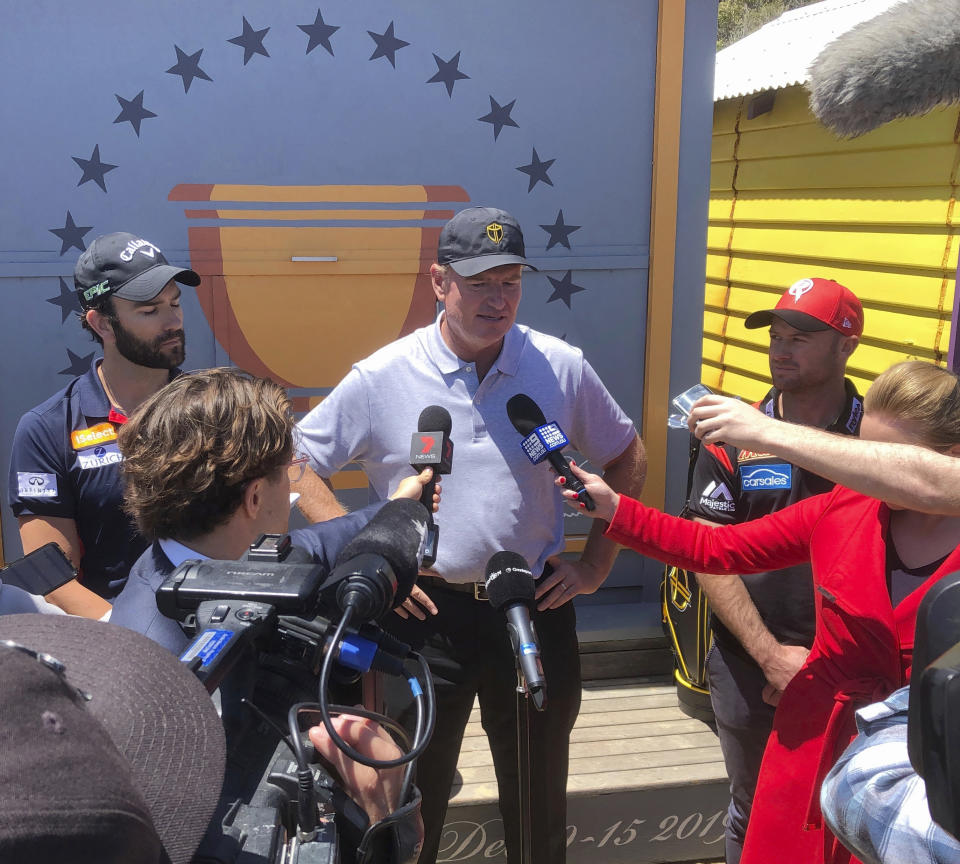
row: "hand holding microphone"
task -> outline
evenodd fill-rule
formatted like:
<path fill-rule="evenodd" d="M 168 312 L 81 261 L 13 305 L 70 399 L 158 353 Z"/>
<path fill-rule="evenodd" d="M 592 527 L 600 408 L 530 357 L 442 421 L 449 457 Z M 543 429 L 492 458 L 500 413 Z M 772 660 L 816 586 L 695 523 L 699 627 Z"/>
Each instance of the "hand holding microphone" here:
<path fill-rule="evenodd" d="M 422 411 L 418 420 L 418 430 L 412 435 L 410 458 L 411 467 L 419 473 L 429 466 L 433 471 L 433 477 L 423 485 L 420 501 L 429 511 L 433 513 L 434 493 L 434 486 L 441 475 L 452 473 L 453 443 L 450 436 L 452 424 L 449 412 L 441 406 L 431 405 Z"/>
<path fill-rule="evenodd" d="M 535 401 L 525 394 L 516 394 L 508 400 L 506 408 L 509 418 L 517 431 L 524 437 L 521 446 L 532 463 L 537 464 L 546 459 L 563 481 L 562 485 L 574 495 L 587 511 L 594 511 L 595 504 L 590 494 L 579 479 L 570 469 L 570 464 L 560 451 L 569 442 L 563 432 L 555 422 L 548 423 L 542 411 Z"/>
<path fill-rule="evenodd" d="M 419 473 L 429 466 L 433 472 L 432 478 L 423 484 L 420 501 L 430 514 L 427 544 L 423 558 L 425 567 L 432 566 L 436 559 L 439 536 L 439 529 L 433 519 L 434 504 L 437 479 L 443 474 L 448 474 L 452 471 L 453 444 L 450 434 L 452 424 L 449 412 L 441 406 L 431 405 L 422 411 L 418 420 L 418 430 L 412 437 L 410 456 L 410 465 Z"/>
<path fill-rule="evenodd" d="M 555 484 L 562 490 L 562 494 L 566 501 L 579 512 L 583 512 L 591 518 L 611 521 L 619 504 L 620 495 L 608 485 L 600 475 L 594 474 L 581 469 L 574 461 L 570 461 L 570 469 L 594 503 L 594 508 L 586 507 L 581 496 L 564 482 L 564 477 L 560 476 L 555 480 Z"/>

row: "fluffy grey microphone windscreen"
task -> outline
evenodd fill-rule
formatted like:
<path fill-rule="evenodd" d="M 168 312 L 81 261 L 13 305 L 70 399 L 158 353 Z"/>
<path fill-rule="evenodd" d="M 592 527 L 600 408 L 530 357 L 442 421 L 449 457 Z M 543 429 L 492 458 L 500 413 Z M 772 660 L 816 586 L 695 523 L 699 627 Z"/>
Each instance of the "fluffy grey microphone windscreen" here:
<path fill-rule="evenodd" d="M 939 105 L 960 100 L 960 0 L 908 0 L 890 8 L 876 17 L 860 24 L 827 45 L 811 65 L 809 84 L 811 110 L 823 124 L 841 136 L 856 137 L 896 118 L 920 115 Z"/>

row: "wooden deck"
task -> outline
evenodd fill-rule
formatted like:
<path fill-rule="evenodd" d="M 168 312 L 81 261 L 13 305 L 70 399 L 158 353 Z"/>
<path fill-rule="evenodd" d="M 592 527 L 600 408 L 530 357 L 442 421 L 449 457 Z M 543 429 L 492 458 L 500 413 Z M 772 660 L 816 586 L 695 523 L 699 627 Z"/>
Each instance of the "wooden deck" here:
<path fill-rule="evenodd" d="M 722 823 L 727 801 L 726 777 L 717 738 L 707 725 L 684 715 L 678 708 L 673 681 L 658 677 L 589 682 L 584 685 L 581 712 L 571 737 L 568 818 L 568 863 L 598 864 L 719 860 L 723 857 Z M 475 706 L 465 733 L 439 862 L 505 861 L 497 802 L 497 787 L 486 738 Z"/>

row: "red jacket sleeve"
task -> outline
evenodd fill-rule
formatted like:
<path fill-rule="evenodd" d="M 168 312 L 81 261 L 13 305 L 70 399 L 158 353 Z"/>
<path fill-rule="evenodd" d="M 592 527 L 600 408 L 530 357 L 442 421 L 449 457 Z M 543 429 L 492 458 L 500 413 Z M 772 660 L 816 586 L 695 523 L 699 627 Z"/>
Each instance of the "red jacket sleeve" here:
<path fill-rule="evenodd" d="M 738 574 L 771 571 L 805 562 L 810 559 L 809 544 L 814 527 L 836 494 L 835 490 L 802 501 L 756 520 L 734 525 L 710 526 L 666 514 L 623 495 L 605 536 L 648 556 L 672 565 L 697 572 Z"/>

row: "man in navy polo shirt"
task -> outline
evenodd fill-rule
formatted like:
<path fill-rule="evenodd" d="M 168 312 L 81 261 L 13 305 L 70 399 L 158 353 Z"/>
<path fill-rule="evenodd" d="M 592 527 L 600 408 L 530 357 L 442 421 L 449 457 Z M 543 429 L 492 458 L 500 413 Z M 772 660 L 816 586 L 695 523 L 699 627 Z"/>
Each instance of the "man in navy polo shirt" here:
<path fill-rule="evenodd" d="M 22 417 L 15 433 L 10 464 L 9 503 L 18 520 L 24 554 L 52 541 L 59 544 L 79 570 L 78 578 L 50 593 L 46 598 L 70 613 L 99 619 L 110 611 L 110 600 L 121 590 L 132 565 L 147 546 L 122 510 L 117 433 L 129 412 L 178 374 L 186 352 L 179 282 L 195 288 L 201 280 L 195 271 L 170 265 L 156 245 L 134 234 L 119 232 L 98 237 L 79 258 L 73 275 L 81 309 L 81 324 L 103 348 L 103 360 L 95 360 L 89 371 Z"/>
<path fill-rule="evenodd" d="M 711 699 L 731 790 L 726 837 L 726 864 L 739 862 L 763 753 L 770 733 L 778 695 L 804 662 L 815 632 L 812 576 L 808 563 L 772 573 L 715 577 L 703 589 L 712 606 L 714 642 L 707 663 Z M 768 416 L 847 435 L 858 435 L 863 410 L 861 398 L 845 375 L 847 362 L 863 331 L 863 307 L 851 291 L 833 280 L 807 277 L 792 284 L 773 309 L 752 313 L 744 323 L 748 329 L 769 326 L 769 364 L 774 386 L 756 406 Z M 707 524 L 737 524 L 771 513 L 809 496 L 831 490 L 833 483 L 771 454 L 736 448 L 728 444 L 703 445 L 697 458 L 687 508 L 692 517 Z"/>

